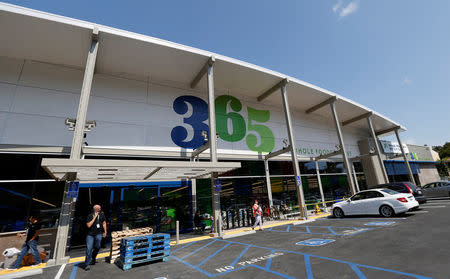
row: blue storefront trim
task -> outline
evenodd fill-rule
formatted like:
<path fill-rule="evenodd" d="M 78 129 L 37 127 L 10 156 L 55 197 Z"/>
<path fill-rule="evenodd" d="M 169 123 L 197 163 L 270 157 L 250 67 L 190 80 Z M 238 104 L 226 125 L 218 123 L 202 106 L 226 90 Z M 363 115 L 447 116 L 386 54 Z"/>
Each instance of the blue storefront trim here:
<path fill-rule="evenodd" d="M 384 162 L 386 169 L 388 175 L 408 175 L 408 172 L 405 164 L 404 161 L 390 160 L 385 160 Z M 413 174 L 419 174 L 420 172 L 420 168 L 419 164 L 435 164 L 438 162 L 430 161 L 408 161 L 410 165 Z"/>

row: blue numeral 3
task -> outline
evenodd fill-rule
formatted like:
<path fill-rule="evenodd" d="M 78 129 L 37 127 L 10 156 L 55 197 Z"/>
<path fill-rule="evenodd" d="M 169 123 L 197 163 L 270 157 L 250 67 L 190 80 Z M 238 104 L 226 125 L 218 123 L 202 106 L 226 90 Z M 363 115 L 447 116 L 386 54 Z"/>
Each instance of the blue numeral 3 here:
<path fill-rule="evenodd" d="M 202 135 L 202 131 L 209 132 L 209 126 L 203 122 L 208 119 L 208 106 L 206 102 L 200 98 L 193 96 L 184 95 L 176 98 L 173 104 L 173 108 L 176 113 L 180 115 L 185 115 L 188 111 L 188 104 L 190 104 L 192 108 L 192 116 L 183 118 L 183 123 L 187 124 L 191 126 L 193 131 L 193 138 L 189 141 L 185 141 L 188 135 L 188 132 L 186 128 L 182 126 L 177 126 L 172 129 L 171 134 L 172 141 L 177 145 L 184 148 L 198 148 L 203 145 L 204 139 Z"/>

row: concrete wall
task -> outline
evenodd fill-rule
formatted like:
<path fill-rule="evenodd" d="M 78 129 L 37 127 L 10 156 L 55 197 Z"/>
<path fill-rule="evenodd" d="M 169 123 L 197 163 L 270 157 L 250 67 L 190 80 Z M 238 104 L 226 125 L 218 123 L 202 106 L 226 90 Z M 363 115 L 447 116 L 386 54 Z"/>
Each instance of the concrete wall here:
<path fill-rule="evenodd" d="M 436 181 L 440 181 L 440 177 L 436 167 L 435 164 L 420 164 L 420 170 L 419 179 L 422 186 L 428 183 L 434 182 Z"/>
<path fill-rule="evenodd" d="M 382 170 L 382 167 L 379 162 L 377 156 L 371 156 L 367 157 L 361 159 L 362 166 L 365 174 L 367 185 L 369 187 L 389 182 L 385 181 Z M 359 149 L 361 154 L 368 154 L 370 150 L 370 144 L 369 140 L 365 139 L 358 142 Z"/>
<path fill-rule="evenodd" d="M 73 133 L 64 124 L 65 117 L 75 118 L 77 110 L 83 75 L 83 69 L 79 69 L 27 60 L 0 57 L 0 144 L 13 144 L 59 146 L 71 146 Z M 176 98 L 183 95 L 195 96 L 207 101 L 206 93 L 187 89 L 178 85 L 162 83 L 149 77 L 126 78 L 107 75 L 95 75 L 92 90 L 87 119 L 97 121 L 97 126 L 88 135 L 87 140 L 90 146 L 146 146 L 182 149 L 171 140 L 171 133 L 174 127 L 181 126 L 187 129 L 187 141 L 192 137 L 194 132 L 191 126 L 183 121 L 191 116 L 195 107 L 188 105 L 188 110 L 183 116 L 174 112 L 173 103 Z M 334 151 L 338 140 L 332 123 L 316 115 L 307 115 L 302 112 L 293 111 L 294 126 L 299 154 L 308 157 Z M 282 140 L 288 137 L 281 107 L 272 107 L 258 103 L 253 99 L 231 92 L 216 92 L 216 96 L 229 94 L 239 99 L 243 103 L 240 113 L 244 118 L 248 130 L 248 122 L 247 107 L 259 110 L 269 110 L 270 118 L 265 124 L 252 120 L 252 124 L 261 124 L 267 126 L 272 132 L 275 138 L 274 151 L 283 147 Z M 247 137 L 252 134 L 257 136 L 259 145 L 261 139 L 256 132 L 247 130 L 245 137 L 238 141 L 231 142 L 220 139 L 218 143 L 219 152 L 228 153 L 251 152 L 246 141 Z M 344 137 L 350 156 L 359 155 L 357 141 L 367 135 L 351 127 L 344 127 Z M 232 132 L 231 120 L 227 129 Z M 207 124 L 207 119 L 202 122 Z"/>

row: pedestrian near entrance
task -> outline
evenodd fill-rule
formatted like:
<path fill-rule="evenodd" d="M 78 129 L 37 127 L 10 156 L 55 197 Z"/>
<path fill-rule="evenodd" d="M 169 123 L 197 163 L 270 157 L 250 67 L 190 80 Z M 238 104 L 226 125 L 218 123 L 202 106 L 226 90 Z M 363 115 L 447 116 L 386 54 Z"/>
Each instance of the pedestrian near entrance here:
<path fill-rule="evenodd" d="M 107 233 L 106 220 L 100 205 L 93 205 L 93 212 L 87 216 L 86 224 L 88 231 L 86 238 L 86 256 L 84 266 L 84 270 L 89 270 L 91 265 L 95 265 L 96 261 L 96 257 L 99 251 L 101 243 L 102 237 L 105 238 Z"/>
<path fill-rule="evenodd" d="M 258 200 L 255 200 L 253 207 L 252 205 L 253 216 L 255 219 L 255 221 L 252 227 L 252 229 L 253 231 L 258 224 L 259 224 L 260 230 L 263 230 L 262 225 L 262 211 L 261 207 L 258 203 Z"/>
<path fill-rule="evenodd" d="M 22 233 L 17 235 L 20 237 L 26 236 L 25 244 L 24 242 L 21 252 L 11 268 L 9 269 L 15 269 L 19 268 L 21 264 L 23 259 L 30 249 L 34 260 L 35 266 L 41 264 L 41 260 L 39 252 L 37 247 L 37 243 L 39 239 L 39 235 L 41 227 L 41 225 L 38 221 L 38 218 L 35 216 L 30 216 L 27 224 L 26 233 Z"/>

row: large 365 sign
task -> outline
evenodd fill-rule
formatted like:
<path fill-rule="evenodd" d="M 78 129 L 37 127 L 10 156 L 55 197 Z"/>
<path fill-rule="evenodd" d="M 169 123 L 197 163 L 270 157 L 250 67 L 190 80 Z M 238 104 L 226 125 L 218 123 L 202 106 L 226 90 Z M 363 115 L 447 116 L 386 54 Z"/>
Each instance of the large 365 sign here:
<path fill-rule="evenodd" d="M 248 148 L 253 151 L 262 152 L 269 152 L 273 150 L 275 143 L 274 135 L 270 128 L 261 124 L 269 121 L 270 117 L 270 111 L 266 110 L 258 110 L 247 106 L 248 123 L 240 113 L 242 110 L 242 102 L 233 96 L 223 95 L 217 97 L 215 101 L 216 125 L 217 132 L 222 140 L 230 142 L 237 142 L 245 138 Z M 204 123 L 208 118 L 208 106 L 206 102 L 200 98 L 194 96 L 184 95 L 175 99 L 173 103 L 173 109 L 178 114 L 184 116 L 183 123 L 187 124 L 193 133 L 192 139 L 188 140 L 188 132 L 187 127 L 181 126 L 177 126 L 172 129 L 171 134 L 172 141 L 177 145 L 184 148 L 198 148 L 204 143 L 204 139 L 202 135 L 203 131 L 209 132 L 209 126 Z M 189 108 L 188 103 L 192 108 L 192 112 L 188 115 Z M 231 123 L 231 129 L 227 126 Z"/>

